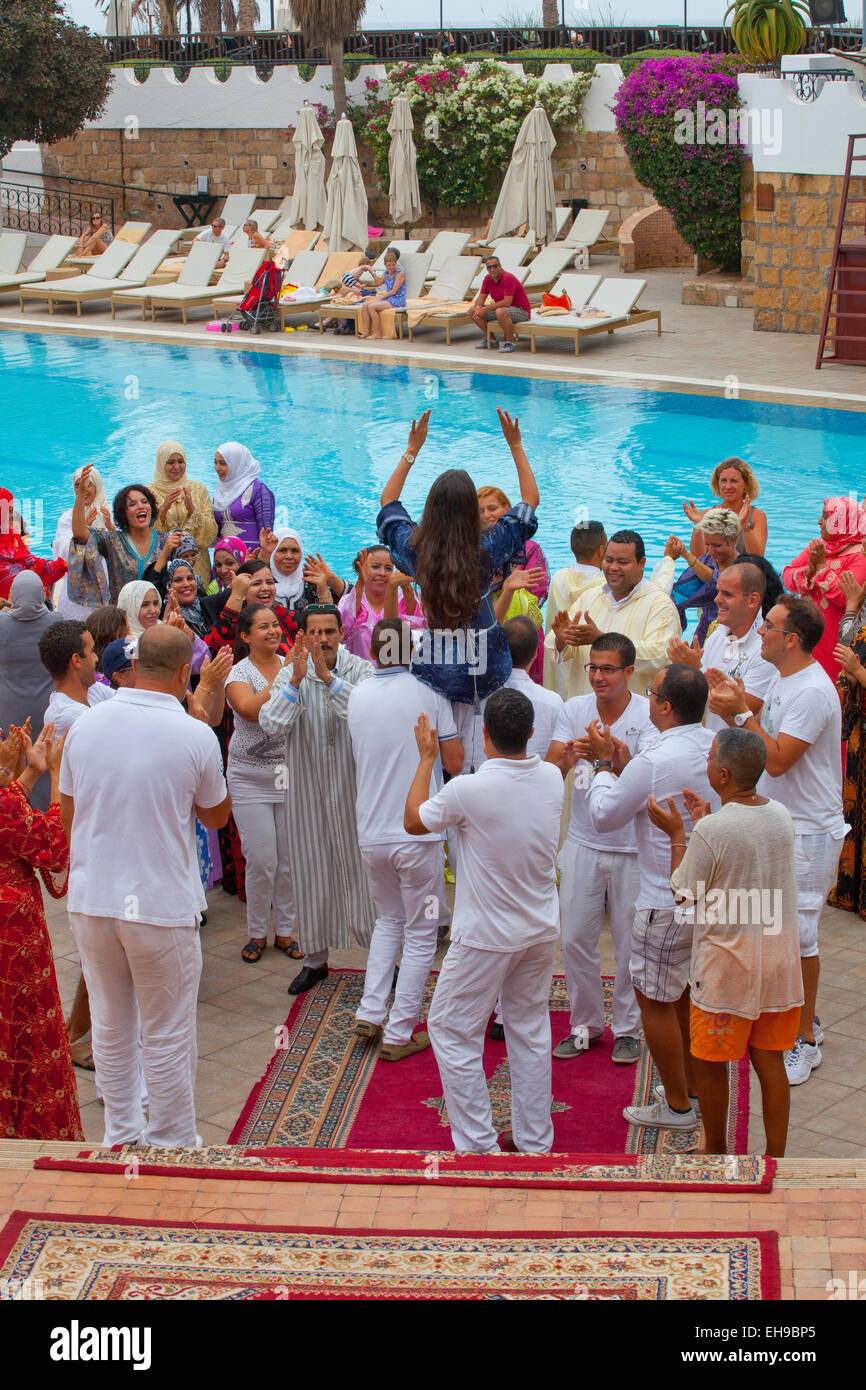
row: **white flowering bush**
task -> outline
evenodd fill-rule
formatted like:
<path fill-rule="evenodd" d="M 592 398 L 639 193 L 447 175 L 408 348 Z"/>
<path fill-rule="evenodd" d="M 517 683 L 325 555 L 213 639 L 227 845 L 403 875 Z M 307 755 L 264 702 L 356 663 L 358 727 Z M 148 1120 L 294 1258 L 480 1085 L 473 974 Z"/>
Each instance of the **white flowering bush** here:
<path fill-rule="evenodd" d="M 374 148 L 376 173 L 383 190 L 388 184 L 389 121 L 393 96 L 405 95 L 412 109 L 420 191 L 426 201 L 454 208 L 486 202 L 495 197 L 523 120 L 536 101 L 543 106 L 556 133 L 558 128 L 582 129 L 581 110 L 592 76 L 584 72 L 563 83 L 543 83 L 537 76 L 524 77 L 488 59 L 465 67 L 456 59 L 437 56 L 430 63 L 398 66 L 388 72 L 389 97 L 382 97 L 378 81 L 367 78 L 365 101 L 349 110 L 358 137 Z M 431 125 L 439 125 L 435 136 L 424 134 Z"/>

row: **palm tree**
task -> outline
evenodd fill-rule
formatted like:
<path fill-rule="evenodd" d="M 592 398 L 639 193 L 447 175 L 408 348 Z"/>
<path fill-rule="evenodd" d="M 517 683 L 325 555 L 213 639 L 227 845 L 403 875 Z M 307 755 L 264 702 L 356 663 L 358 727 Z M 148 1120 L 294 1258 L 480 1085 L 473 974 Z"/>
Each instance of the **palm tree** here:
<path fill-rule="evenodd" d="M 543 0 L 542 11 L 542 24 L 543 28 L 550 30 L 558 27 L 560 23 L 560 16 L 558 8 L 557 0 Z"/>
<path fill-rule="evenodd" d="M 237 16 L 238 30 L 243 34 L 251 34 L 255 32 L 256 22 L 259 17 L 259 7 L 255 0 L 237 0 Z"/>
<path fill-rule="evenodd" d="M 291 6 L 294 17 L 306 43 L 312 46 L 321 46 L 329 57 L 332 69 L 335 113 L 339 116 L 347 109 L 345 76 L 343 58 L 343 44 L 346 37 L 355 32 L 364 13 L 366 0 L 291 0 Z"/>

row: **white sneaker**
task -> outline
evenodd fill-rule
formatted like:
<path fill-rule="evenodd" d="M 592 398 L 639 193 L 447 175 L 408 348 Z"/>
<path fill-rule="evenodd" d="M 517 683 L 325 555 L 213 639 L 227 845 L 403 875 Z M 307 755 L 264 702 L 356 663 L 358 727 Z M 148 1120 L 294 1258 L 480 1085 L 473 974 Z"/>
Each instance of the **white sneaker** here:
<path fill-rule="evenodd" d="M 664 1086 L 660 1083 L 653 1088 L 653 1094 L 658 1101 L 666 1106 L 666 1095 Z M 688 1098 L 692 1108 L 697 1115 L 700 1115 L 700 1106 L 698 1097 L 690 1094 Z"/>
<path fill-rule="evenodd" d="M 819 1045 L 823 1043 L 825 1038 L 825 1034 L 819 1018 L 816 1015 L 813 1022 L 815 1044 Z"/>
<path fill-rule="evenodd" d="M 791 1086 L 802 1084 L 808 1080 L 813 1069 L 820 1065 L 822 1058 L 820 1048 L 815 1044 L 811 1044 L 801 1038 L 797 1038 L 794 1048 L 784 1053 L 784 1062 L 787 1078 Z"/>
<path fill-rule="evenodd" d="M 665 1103 L 658 1102 L 647 1106 L 626 1106 L 622 1113 L 628 1123 L 639 1126 L 662 1129 L 690 1131 L 698 1127 L 698 1118 L 693 1108 L 684 1113 L 675 1112 Z"/>

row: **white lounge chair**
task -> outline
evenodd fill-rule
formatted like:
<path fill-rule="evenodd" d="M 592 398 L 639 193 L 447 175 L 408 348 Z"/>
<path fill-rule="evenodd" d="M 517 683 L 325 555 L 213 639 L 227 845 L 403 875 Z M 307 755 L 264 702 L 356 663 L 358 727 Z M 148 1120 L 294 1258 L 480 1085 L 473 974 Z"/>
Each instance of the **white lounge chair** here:
<path fill-rule="evenodd" d="M 527 252 L 524 248 L 524 239 L 509 238 L 503 239 L 501 248 L 488 254 L 496 254 L 503 269 L 510 273 L 517 274 L 520 269 L 525 268 L 528 273 L 529 267 L 521 266 Z M 487 256 L 481 258 L 481 267 L 471 283 L 470 289 L 475 293 L 479 291 L 487 272 L 485 261 Z M 526 249 L 531 246 L 531 242 L 527 242 Z M 521 277 L 521 283 L 525 283 L 525 277 Z"/>
<path fill-rule="evenodd" d="M 570 219 L 572 215 L 572 209 L 570 205 L 563 206 L 557 205 L 554 210 L 554 240 L 559 240 L 563 235 Z"/>
<path fill-rule="evenodd" d="M 129 243 L 134 246 L 139 246 L 151 230 L 153 223 L 141 221 L 131 221 L 123 224 L 113 237 L 113 242 Z M 92 265 L 100 262 L 102 257 L 105 253 L 95 256 L 71 256 L 67 258 L 67 265 L 78 266 L 83 273 Z"/>
<path fill-rule="evenodd" d="M 18 270 L 14 273 L 0 272 L 0 293 L 13 292 L 23 285 L 38 283 L 45 280 L 48 270 L 53 270 L 60 266 L 68 253 L 76 244 L 78 238 L 53 234 L 36 254 L 26 270 Z"/>
<path fill-rule="evenodd" d="M 577 316 L 601 285 L 602 277 L 594 274 L 568 273 L 560 275 L 553 286 L 552 293 L 556 295 L 567 293 L 571 304 L 570 316 Z M 527 336 L 530 324 L 538 323 L 542 325 L 561 322 L 565 315 L 545 315 L 539 307 L 531 311 L 530 321 L 516 327 L 518 337 L 522 331 Z M 500 333 L 499 324 L 493 320 L 488 326 L 488 343 Z"/>
<path fill-rule="evenodd" d="M 423 294 L 426 279 L 429 272 L 430 258 L 429 252 L 423 253 L 404 252 L 398 263 L 406 278 L 406 299 L 416 298 Z M 319 321 L 321 325 L 325 317 L 332 317 L 344 320 L 356 320 L 360 304 L 342 306 L 331 303 L 319 307 Z M 401 314 L 399 310 L 395 315 L 398 336 L 402 336 Z"/>
<path fill-rule="evenodd" d="M 27 231 L 1 231 L 0 236 L 0 275 L 15 275 L 20 269 L 26 247 L 28 236 Z"/>
<path fill-rule="evenodd" d="M 209 284 L 222 250 L 218 243 L 194 243 L 174 284 L 201 289 L 205 289 Z M 166 286 L 153 284 L 149 286 L 119 289 L 111 297 L 111 315 L 115 317 L 117 308 L 141 305 L 141 318 L 145 319 L 153 294 Z"/>
<path fill-rule="evenodd" d="M 431 256 L 430 278 L 434 279 L 444 267 L 445 263 L 451 258 L 458 257 L 468 245 L 470 238 L 469 234 L 461 232 L 440 231 L 434 237 L 426 249 Z"/>
<path fill-rule="evenodd" d="M 575 356 L 579 354 L 580 340 L 601 333 L 613 333 L 619 328 L 653 320 L 657 322 L 657 333 L 661 335 L 661 315 L 659 310 L 637 310 L 635 306 L 646 287 L 647 281 L 640 279 L 609 277 L 603 281 L 590 300 L 579 312 L 546 318 L 534 310 L 530 321 L 525 326 L 534 353 L 536 337 L 563 337 L 574 341 Z"/>
<path fill-rule="evenodd" d="M 420 252 L 424 244 L 423 240 L 398 239 L 390 242 L 373 264 L 373 270 L 379 273 L 383 272 L 385 255 L 392 247 L 397 250 L 401 261 L 408 254 L 415 254 Z"/>
<path fill-rule="evenodd" d="M 264 235 L 269 233 L 279 220 L 279 212 L 275 209 L 254 208 L 248 220 L 252 220 L 256 221 L 259 232 Z"/>
<path fill-rule="evenodd" d="M 180 308 L 183 323 L 187 323 L 187 312 L 190 307 L 212 306 L 216 300 L 224 296 L 232 296 L 233 307 L 244 296 L 264 256 L 264 251 L 260 248 L 237 247 L 232 249 L 228 262 L 216 285 L 199 287 L 177 283 L 155 288 L 150 300 L 151 318 L 155 320 L 157 308 Z"/>
<path fill-rule="evenodd" d="M 602 232 L 610 214 L 606 210 L 580 209 L 570 230 L 563 243 L 575 251 L 575 265 L 588 266 L 591 250 L 602 238 Z"/>
<path fill-rule="evenodd" d="M 573 262 L 575 252 L 563 243 L 555 243 L 543 247 L 529 264 L 529 274 L 524 284 L 529 296 L 539 296 L 549 289 Z"/>
<path fill-rule="evenodd" d="M 325 274 L 329 257 L 327 252 L 308 249 L 298 252 L 291 261 L 284 277 L 284 284 L 288 283 L 303 287 L 315 288 Z M 278 308 L 281 324 L 288 318 L 315 313 L 319 305 L 328 301 L 319 296 L 310 300 L 280 300 Z M 318 238 L 318 233 L 312 233 L 308 235 Z"/>
<path fill-rule="evenodd" d="M 255 195 L 235 193 L 227 196 L 224 201 L 220 215 L 226 222 L 240 227 L 252 212 L 255 202 Z"/>
<path fill-rule="evenodd" d="M 444 301 L 437 305 L 431 304 L 429 309 L 424 312 L 423 323 L 427 323 L 436 310 L 440 310 L 440 321 L 436 326 L 442 327 L 442 311 L 467 300 L 471 283 L 481 264 L 481 258 L 473 256 L 464 256 L 457 254 L 448 258 L 432 282 L 425 289 L 423 297 L 431 301 L 438 300 Z M 417 305 L 414 309 L 404 309 L 397 312 L 397 326 L 406 321 L 410 342 L 414 329 L 409 316 L 419 312 Z M 427 254 L 433 254 L 429 248 Z"/>
<path fill-rule="evenodd" d="M 81 304 L 85 298 L 109 298 L 115 289 L 124 287 L 125 282 L 119 278 L 121 273 L 139 253 L 133 244 L 115 240 L 86 273 L 63 280 L 24 285 L 19 288 L 19 304 L 22 312 L 27 301 L 47 300 L 52 314 L 54 302 L 76 302 L 77 314 L 81 314 Z M 164 255 L 162 248 L 157 248 L 160 261 Z M 139 282 L 144 283 L 145 276 Z"/>

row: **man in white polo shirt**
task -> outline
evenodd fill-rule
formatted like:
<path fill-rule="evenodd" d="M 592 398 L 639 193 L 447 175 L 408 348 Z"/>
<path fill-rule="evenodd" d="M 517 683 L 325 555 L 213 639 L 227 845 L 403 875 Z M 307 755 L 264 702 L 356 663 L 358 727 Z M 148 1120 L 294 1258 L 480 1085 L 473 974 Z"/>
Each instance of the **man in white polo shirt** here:
<path fill-rule="evenodd" d="M 444 960 L 428 1018 L 428 1030 L 441 1077 L 454 1146 L 458 1152 L 498 1153 L 482 1059 L 486 1023 L 498 997 L 502 1012 L 511 1074 L 512 1134 L 503 1135 L 503 1147 L 525 1152 L 549 1152 L 552 1145 L 549 995 L 558 930 L 556 858 L 563 793 L 562 776 L 556 768 L 525 752 L 534 722 L 531 702 L 519 691 L 502 688 L 487 699 L 484 715 L 484 746 L 487 758 L 474 775 L 455 778 L 431 798 L 430 787 L 439 744 L 424 715 L 415 728 L 421 759 L 407 798 L 404 825 L 409 834 L 422 835 L 455 826 L 460 830 L 460 860 L 450 948 Z"/>
<path fill-rule="evenodd" d="M 818 930 L 820 917 L 835 879 L 847 825 L 842 811 L 841 706 L 834 683 L 811 655 L 824 631 L 824 619 L 811 599 L 782 594 L 760 627 L 763 659 L 777 670 L 758 720 L 751 711 L 740 683 L 724 677 L 713 681 L 709 707 L 727 723 L 759 733 L 767 747 L 767 765 L 757 790 L 785 805 L 794 821 L 799 935 L 805 1000 L 801 1014 L 799 1034 L 793 1049 L 785 1054 L 785 1068 L 791 1085 L 803 1084 L 821 1061 L 820 1043 L 824 1035 L 815 1016 L 819 975 Z"/>
<path fill-rule="evenodd" d="M 55 623 L 41 635 L 38 648 L 40 657 L 54 683 L 54 689 L 46 709 L 44 722 L 54 724 L 57 739 L 64 735 L 81 714 L 113 696 L 113 689 L 96 681 L 97 658 L 92 636 L 83 622 L 76 620 L 62 620 Z"/>
<path fill-rule="evenodd" d="M 742 680 L 748 705 L 754 714 L 759 716 L 768 687 L 775 677 L 775 668 L 761 658 L 761 639 L 757 629 L 761 622 L 761 606 L 766 590 L 766 579 L 759 567 L 745 561 L 734 563 L 719 574 L 716 596 L 718 618 L 706 640 L 702 652 L 675 637 L 668 642 L 668 654 L 672 662 L 680 662 Z M 704 725 L 715 732 L 727 725 L 720 716 L 708 709 Z"/>
<path fill-rule="evenodd" d="M 382 1037 L 381 1060 L 399 1061 L 429 1046 L 427 1032 L 413 1034 L 437 944 L 440 900 L 444 897 L 443 832 L 414 837 L 403 828 L 406 799 L 414 773 L 416 752 L 415 724 L 423 712 L 437 731 L 440 757 L 433 770 L 434 791 L 440 790 L 442 765 L 453 776 L 462 770 L 463 754 L 449 701 L 411 675 L 408 669 L 412 651 L 410 625 L 399 619 L 380 619 L 371 634 L 371 654 L 376 667 L 373 678 L 354 687 L 348 699 L 347 720 L 355 763 L 358 843 L 377 915 L 368 956 L 363 995 L 356 1018 L 355 1034 L 375 1040 Z M 383 1030 L 395 964 L 402 949 L 402 959 L 391 1009 Z"/>
<path fill-rule="evenodd" d="M 546 759 L 553 733 L 563 707 L 562 697 L 555 691 L 548 690 L 532 679 L 529 673 L 536 660 L 538 651 L 538 630 L 530 617 L 519 614 L 503 624 L 512 658 L 512 672 L 505 684 L 507 688 L 520 690 L 532 702 L 534 713 L 534 727 L 527 746 L 527 754 L 537 754 L 542 760 Z"/>
<path fill-rule="evenodd" d="M 231 810 L 217 737 L 204 723 L 188 717 L 180 703 L 188 687 L 192 656 L 190 639 L 176 629 L 163 624 L 141 634 L 135 664 L 136 682 L 74 724 L 67 737 L 61 770 L 61 813 L 70 838 L 69 918 L 89 991 L 97 1079 L 105 1104 L 105 1144 L 140 1142 L 160 1146 L 195 1146 L 196 1000 L 202 961 L 197 922 L 206 903 L 199 872 L 194 818 L 211 830 L 226 824 Z M 149 1108 L 147 1121 L 142 1107 L 140 1062 L 144 1070 Z"/>
<path fill-rule="evenodd" d="M 612 632 L 600 635 L 589 652 L 589 677 L 594 693 L 569 699 L 562 708 L 547 757 L 566 775 L 577 764 L 567 841 L 560 852 L 560 914 L 564 970 L 571 1010 L 569 1034 L 554 1048 L 553 1056 L 559 1060 L 573 1059 L 602 1038 L 604 1027 L 603 991 L 600 968 L 599 939 L 607 905 L 616 963 L 612 1017 L 614 1043 L 611 1061 L 624 1065 L 636 1063 L 640 1055 L 640 1012 L 629 970 L 632 927 L 640 884 L 637 848 L 633 822 L 616 831 L 596 830 L 589 816 L 588 798 L 592 758 L 586 729 L 594 721 L 609 728 L 617 747 L 615 770 L 620 773 L 628 759 L 659 737 L 650 717 L 649 700 L 628 689 L 635 662 L 635 644 L 622 634 Z"/>
<path fill-rule="evenodd" d="M 640 884 L 633 924 L 630 969 L 642 1016 L 645 1037 L 662 1080 L 666 1099 L 647 1106 L 628 1106 L 623 1113 L 628 1123 L 655 1128 L 691 1130 L 699 1123 L 691 1099 L 698 1094 L 689 1048 L 689 1010 L 688 981 L 693 935 L 693 913 L 678 910 L 670 882 L 670 839 L 650 821 L 646 805 L 650 796 L 664 806 L 671 797 L 684 813 L 683 790 L 690 789 L 717 810 L 721 802 L 709 783 L 706 766 L 714 735 L 702 726 L 708 691 L 706 676 L 689 666 L 675 663 L 657 674 L 648 692 L 651 718 L 660 736 L 634 756 L 617 779 L 613 776 L 615 748 L 609 731 L 589 725 L 588 736 L 594 759 L 594 777 L 589 792 L 590 821 L 595 829 L 616 832 L 633 823 L 637 847 Z M 686 811 L 683 821 L 691 825 Z"/>

